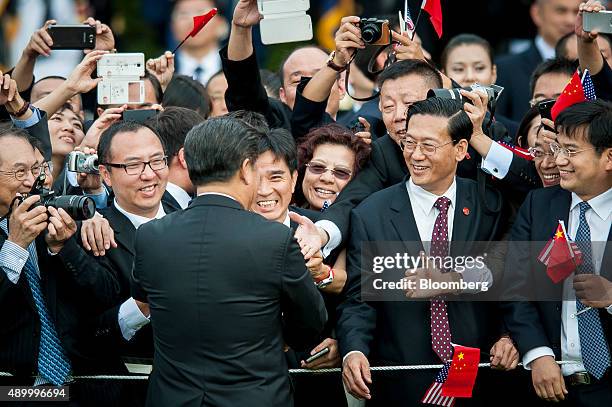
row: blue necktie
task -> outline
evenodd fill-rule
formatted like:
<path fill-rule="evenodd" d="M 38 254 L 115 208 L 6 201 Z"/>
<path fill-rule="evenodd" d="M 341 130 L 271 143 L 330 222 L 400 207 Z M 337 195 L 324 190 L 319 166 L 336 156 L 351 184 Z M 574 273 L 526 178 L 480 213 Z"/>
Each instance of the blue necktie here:
<path fill-rule="evenodd" d="M 60 342 L 54 325 L 49 315 L 41 288 L 38 268 L 35 261 L 36 257 L 35 244 L 33 243 L 28 246 L 29 255 L 28 259 L 24 267 L 25 275 L 30 286 L 37 311 L 39 315 L 41 326 L 41 330 L 38 360 L 38 371 L 40 375 L 51 383 L 58 386 L 63 384 L 71 369 L 69 361 L 65 355 Z"/>
<path fill-rule="evenodd" d="M 610 364 L 610 354 L 606 340 L 603 331 L 599 313 L 597 309 L 591 309 L 578 316 L 578 325 L 582 357 L 584 365 L 587 371 L 598 379 L 602 378 Z M 586 201 L 579 204 L 580 213 L 579 218 L 579 224 L 575 240 L 582 252 L 582 263 L 577 269 L 577 273 L 582 274 L 594 274 L 594 268 L 592 259 L 591 240 L 590 228 L 586 220 L 585 214 L 591 207 Z M 577 311 L 581 311 L 586 308 L 579 299 L 576 299 Z"/>

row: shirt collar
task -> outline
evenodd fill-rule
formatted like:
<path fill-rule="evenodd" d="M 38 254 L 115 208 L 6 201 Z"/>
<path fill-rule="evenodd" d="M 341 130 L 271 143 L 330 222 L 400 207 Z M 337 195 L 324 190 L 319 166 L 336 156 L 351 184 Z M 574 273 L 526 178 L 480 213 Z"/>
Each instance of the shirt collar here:
<path fill-rule="evenodd" d="M 213 195 L 217 195 L 232 199 L 233 200 L 237 202 L 238 202 L 235 198 L 229 195 L 223 193 L 215 192 L 206 192 L 198 194 L 198 196 Z"/>
<path fill-rule="evenodd" d="M 114 205 L 118 211 L 125 215 L 132 224 L 137 229 L 142 225 L 154 219 L 161 219 L 166 215 L 160 202 L 158 211 L 154 218 L 148 218 L 138 215 L 133 214 L 127 211 L 120 206 L 115 197 L 114 201 Z"/>
<path fill-rule="evenodd" d="M 550 46 L 542 37 L 538 35 L 535 39 L 535 45 L 539 52 L 542 57 L 543 60 L 551 59 L 555 58 L 555 48 Z"/>
<path fill-rule="evenodd" d="M 185 209 L 189 204 L 191 200 L 191 196 L 183 189 L 177 185 L 170 182 L 168 182 L 166 188 L 166 189 L 178 203 L 182 209 Z"/>
<path fill-rule="evenodd" d="M 289 212 L 288 210 L 284 221 L 283 222 L 284 225 L 288 227 L 290 227 L 290 221 Z"/>
<path fill-rule="evenodd" d="M 611 215 L 612 211 L 612 187 L 605 192 L 587 201 L 593 210 L 602 221 L 604 221 Z M 572 197 L 570 209 L 572 212 L 582 201 L 576 194 L 572 192 Z"/>
<path fill-rule="evenodd" d="M 447 198 L 451 201 L 450 207 L 455 206 L 456 194 L 456 178 L 453 178 L 453 182 L 446 192 L 440 196 L 434 194 L 415 184 L 410 177 L 407 183 L 407 187 L 411 195 L 411 203 L 420 208 L 423 213 L 430 214 L 433 209 L 437 199 L 443 196 Z"/>
<path fill-rule="evenodd" d="M 217 48 L 213 50 L 202 57 L 199 60 L 185 53 L 180 53 L 180 73 L 185 75 L 192 76 L 197 67 L 201 67 L 203 69 L 202 78 L 206 78 L 206 83 L 210 77 L 221 69 L 221 64 Z"/>

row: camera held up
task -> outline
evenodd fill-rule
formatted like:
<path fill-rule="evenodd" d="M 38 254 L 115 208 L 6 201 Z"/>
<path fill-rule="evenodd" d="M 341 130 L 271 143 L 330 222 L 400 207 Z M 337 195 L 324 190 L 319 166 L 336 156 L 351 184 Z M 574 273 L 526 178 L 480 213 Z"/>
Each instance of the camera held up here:
<path fill-rule="evenodd" d="M 362 18 L 359 24 L 363 41 L 368 45 L 391 45 L 391 32 L 389 22 L 388 20 L 383 20 L 375 18 Z"/>
<path fill-rule="evenodd" d="M 82 152 L 78 151 L 74 151 L 69 154 L 68 159 L 68 171 L 73 172 L 92 174 L 99 174 L 98 163 L 98 156 L 95 154 L 86 154 Z"/>
<path fill-rule="evenodd" d="M 491 110 L 495 109 L 496 104 L 504 89 L 503 87 L 496 85 L 486 86 L 478 84 L 475 84 L 468 87 L 448 89 L 431 89 L 428 91 L 427 98 L 437 97 L 458 100 L 462 102 L 472 103 L 469 99 L 463 97 L 460 92 L 461 90 L 472 91 L 480 91 L 486 93 L 488 97 L 488 109 Z"/>

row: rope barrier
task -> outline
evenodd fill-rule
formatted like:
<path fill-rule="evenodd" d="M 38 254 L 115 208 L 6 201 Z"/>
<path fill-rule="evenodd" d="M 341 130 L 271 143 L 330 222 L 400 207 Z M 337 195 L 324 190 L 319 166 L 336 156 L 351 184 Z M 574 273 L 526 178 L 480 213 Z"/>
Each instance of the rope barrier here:
<path fill-rule="evenodd" d="M 82 375 L 80 376 L 73 376 L 72 379 L 89 380 L 148 380 L 149 376 L 147 375 Z M 372 371 L 394 371 L 417 370 L 440 369 L 444 366 L 441 364 L 433 364 L 431 365 L 417 365 L 383 366 L 377 366 L 369 368 Z M 307 369 L 289 369 L 289 374 L 314 374 L 341 373 L 342 369 L 340 368 L 326 368 L 317 370 Z M 557 361 L 557 365 L 574 364 L 577 362 L 565 361 Z M 491 367 L 491 363 L 479 363 L 478 368 Z M 12 374 L 5 372 L 0 372 L 0 377 L 12 377 Z M 517 365 L 522 367 L 522 362 Z"/>

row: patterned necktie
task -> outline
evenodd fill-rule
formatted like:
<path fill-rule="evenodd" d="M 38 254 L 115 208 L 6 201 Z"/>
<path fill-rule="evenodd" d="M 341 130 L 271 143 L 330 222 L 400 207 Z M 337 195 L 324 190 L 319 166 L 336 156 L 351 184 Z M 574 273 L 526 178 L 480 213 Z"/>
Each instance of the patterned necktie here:
<path fill-rule="evenodd" d="M 610 355 L 608 347 L 603 331 L 598 309 L 591 309 L 578 316 L 578 326 L 582 357 L 584 365 L 587 371 L 598 379 L 602 378 L 610 364 Z M 577 274 L 594 274 L 594 268 L 592 260 L 591 239 L 590 228 L 586 220 L 585 214 L 592 207 L 586 202 L 580 202 L 579 207 L 580 211 L 578 227 L 575 240 L 583 255 L 583 262 L 577 269 Z M 580 312 L 586 308 L 579 299 L 576 300 L 577 311 Z"/>
<path fill-rule="evenodd" d="M 35 262 L 32 260 L 36 258 L 35 244 L 33 242 L 28 248 L 29 256 L 24 268 L 25 274 L 33 295 L 34 302 L 40 319 L 41 327 L 38 361 L 38 371 L 40 375 L 54 385 L 62 385 L 65 381 L 71 369 L 69 361 L 65 355 L 60 342 L 54 325 L 49 315 L 44 297 L 41 289 L 38 268 Z"/>
<path fill-rule="evenodd" d="M 204 70 L 203 69 L 201 66 L 197 66 L 193 74 L 193 79 L 199 82 L 203 81 L 202 80 Z"/>
<path fill-rule="evenodd" d="M 432 347 L 434 351 L 443 362 L 450 360 L 452 355 L 451 335 L 446 304 L 444 300 L 434 299 L 430 303 L 431 319 L 431 329 Z M 434 205 L 439 211 L 434 226 L 431 242 L 430 256 L 435 257 L 443 257 L 447 256 L 449 252 L 448 231 L 448 212 L 451 202 L 447 197 L 440 197 Z"/>

